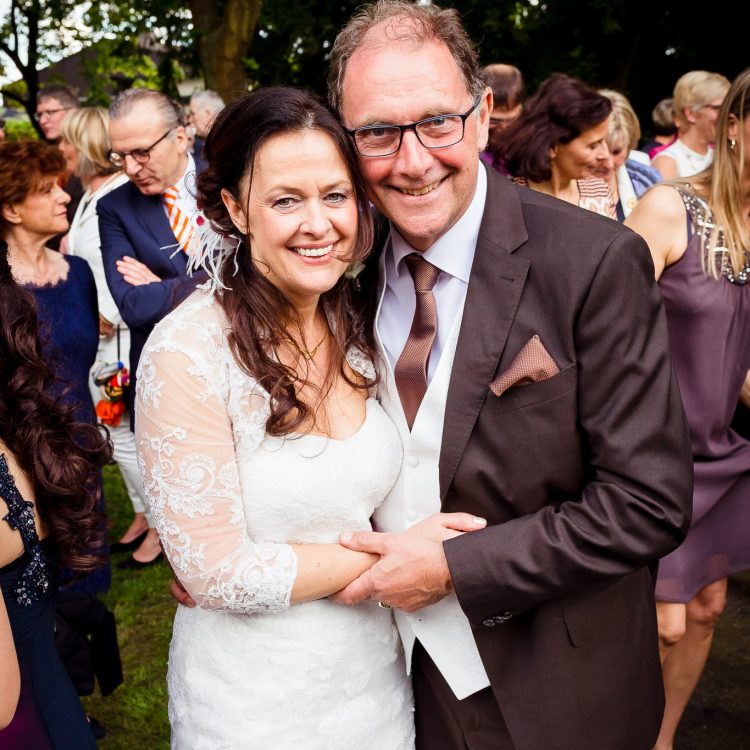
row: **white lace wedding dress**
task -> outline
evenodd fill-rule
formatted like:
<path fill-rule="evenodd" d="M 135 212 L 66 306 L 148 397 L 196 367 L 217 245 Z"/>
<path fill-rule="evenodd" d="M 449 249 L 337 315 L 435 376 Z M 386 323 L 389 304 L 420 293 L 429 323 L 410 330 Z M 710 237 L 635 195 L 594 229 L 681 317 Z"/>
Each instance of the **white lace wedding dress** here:
<path fill-rule="evenodd" d="M 192 609 L 178 606 L 170 652 L 168 679 L 172 747 L 181 750 L 413 750 L 412 695 L 391 613 L 371 602 L 351 608 L 325 600 L 289 605 L 297 558 L 288 543 L 333 543 L 342 531 L 370 529 L 370 516 L 394 483 L 401 466 L 401 445 L 396 431 L 374 398 L 367 401 L 366 418 L 356 435 L 341 441 L 310 435 L 278 439 L 264 435 L 269 396 L 239 368 L 228 347 L 223 313 L 210 294 L 199 290 L 154 328 L 139 365 L 136 422 L 139 460 L 154 519 L 170 564 L 199 605 Z M 355 352 L 347 359 L 362 375 L 372 374 L 372 365 Z"/>

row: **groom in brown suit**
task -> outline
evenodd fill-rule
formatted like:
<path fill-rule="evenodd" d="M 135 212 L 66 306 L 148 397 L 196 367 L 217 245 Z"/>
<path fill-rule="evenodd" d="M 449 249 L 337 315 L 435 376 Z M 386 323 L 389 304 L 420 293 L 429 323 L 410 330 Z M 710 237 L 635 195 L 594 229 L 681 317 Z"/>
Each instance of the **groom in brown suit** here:
<path fill-rule="evenodd" d="M 340 34 L 332 52 L 330 98 L 355 142 L 373 203 L 391 222 L 380 258 L 377 334 L 387 361 L 384 403 L 401 431 L 406 458 L 400 478 L 376 519 L 380 532 L 361 532 L 341 539 L 349 547 L 381 554 L 381 560 L 337 597 L 346 604 L 371 599 L 393 607 L 414 677 L 418 749 L 432 750 L 649 750 L 657 736 L 664 708 L 653 593 L 656 561 L 679 545 L 688 527 L 691 503 L 691 455 L 681 404 L 668 356 L 666 327 L 648 249 L 639 237 L 614 222 L 510 182 L 482 165 L 477 156 L 486 144 L 492 95 L 479 76 L 476 54 L 454 11 L 396 0 L 383 0 L 357 14 Z M 442 528 L 440 512 L 465 511 L 487 520 L 487 527 L 460 536 Z"/>

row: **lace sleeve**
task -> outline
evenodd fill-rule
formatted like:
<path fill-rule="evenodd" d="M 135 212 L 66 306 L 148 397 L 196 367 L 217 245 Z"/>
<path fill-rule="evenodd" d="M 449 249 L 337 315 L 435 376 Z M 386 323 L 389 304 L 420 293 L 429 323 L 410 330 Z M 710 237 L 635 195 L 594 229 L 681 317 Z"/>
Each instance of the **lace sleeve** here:
<path fill-rule="evenodd" d="M 268 612 L 288 608 L 297 570 L 296 554 L 288 544 L 254 543 L 245 521 L 237 463 L 237 455 L 229 404 L 237 396 L 226 357 L 216 339 L 222 337 L 218 324 L 215 331 L 180 321 L 173 314 L 156 328 L 140 360 L 136 401 L 136 437 L 139 465 L 152 514 L 166 554 L 181 583 L 201 607 L 245 613 Z M 260 395 L 246 394 L 241 400 L 245 408 L 257 411 L 267 401 Z M 244 422 L 257 424 L 256 445 L 263 436 L 263 418 Z M 248 429 L 241 439 L 243 450 L 248 450 Z"/>

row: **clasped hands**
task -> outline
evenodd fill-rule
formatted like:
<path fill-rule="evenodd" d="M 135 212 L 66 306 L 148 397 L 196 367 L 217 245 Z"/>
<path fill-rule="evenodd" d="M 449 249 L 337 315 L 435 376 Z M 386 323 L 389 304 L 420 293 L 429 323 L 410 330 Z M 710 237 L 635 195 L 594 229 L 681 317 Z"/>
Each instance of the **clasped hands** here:
<path fill-rule="evenodd" d="M 414 612 L 439 601 L 453 591 L 452 581 L 442 543 L 463 533 L 476 531 L 486 527 L 486 520 L 466 513 L 435 513 L 402 533 L 385 533 L 369 531 L 349 532 L 340 535 L 340 543 L 349 549 L 378 555 L 379 559 L 365 572 L 343 589 L 327 598 L 342 604 L 354 605 L 366 600 L 378 601 L 407 612 Z M 195 603 L 176 578 L 171 583 L 171 594 L 183 606 L 194 607 Z"/>
<path fill-rule="evenodd" d="M 445 540 L 486 527 L 486 520 L 466 513 L 437 513 L 416 524 L 403 533 L 356 532 L 341 534 L 340 543 L 349 549 L 379 555 L 381 559 L 346 587 L 328 598 L 341 604 L 354 605 L 366 600 L 375 600 L 407 612 L 414 612 L 439 601 L 453 591 L 453 584 L 442 544 Z"/>

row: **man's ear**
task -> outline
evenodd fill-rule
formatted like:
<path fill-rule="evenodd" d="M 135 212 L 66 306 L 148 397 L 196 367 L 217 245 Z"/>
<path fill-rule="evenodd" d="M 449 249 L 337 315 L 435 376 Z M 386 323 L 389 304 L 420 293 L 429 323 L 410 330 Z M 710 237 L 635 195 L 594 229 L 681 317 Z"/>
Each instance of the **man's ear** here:
<path fill-rule="evenodd" d="M 181 154 L 184 153 L 188 150 L 189 146 L 189 140 L 184 126 L 177 126 L 175 141 Z"/>
<path fill-rule="evenodd" d="M 221 189 L 221 197 L 223 202 L 235 227 L 240 231 L 243 237 L 247 234 L 247 219 L 240 203 L 227 189 Z"/>
<path fill-rule="evenodd" d="M 478 149 L 480 153 L 486 148 L 489 135 L 489 120 L 493 107 L 493 96 L 491 87 L 486 87 L 481 100 L 478 106 Z"/>
<path fill-rule="evenodd" d="M 16 204 L 4 204 L 0 212 L 5 221 L 10 224 L 21 224 L 22 219 L 17 209 Z"/>

